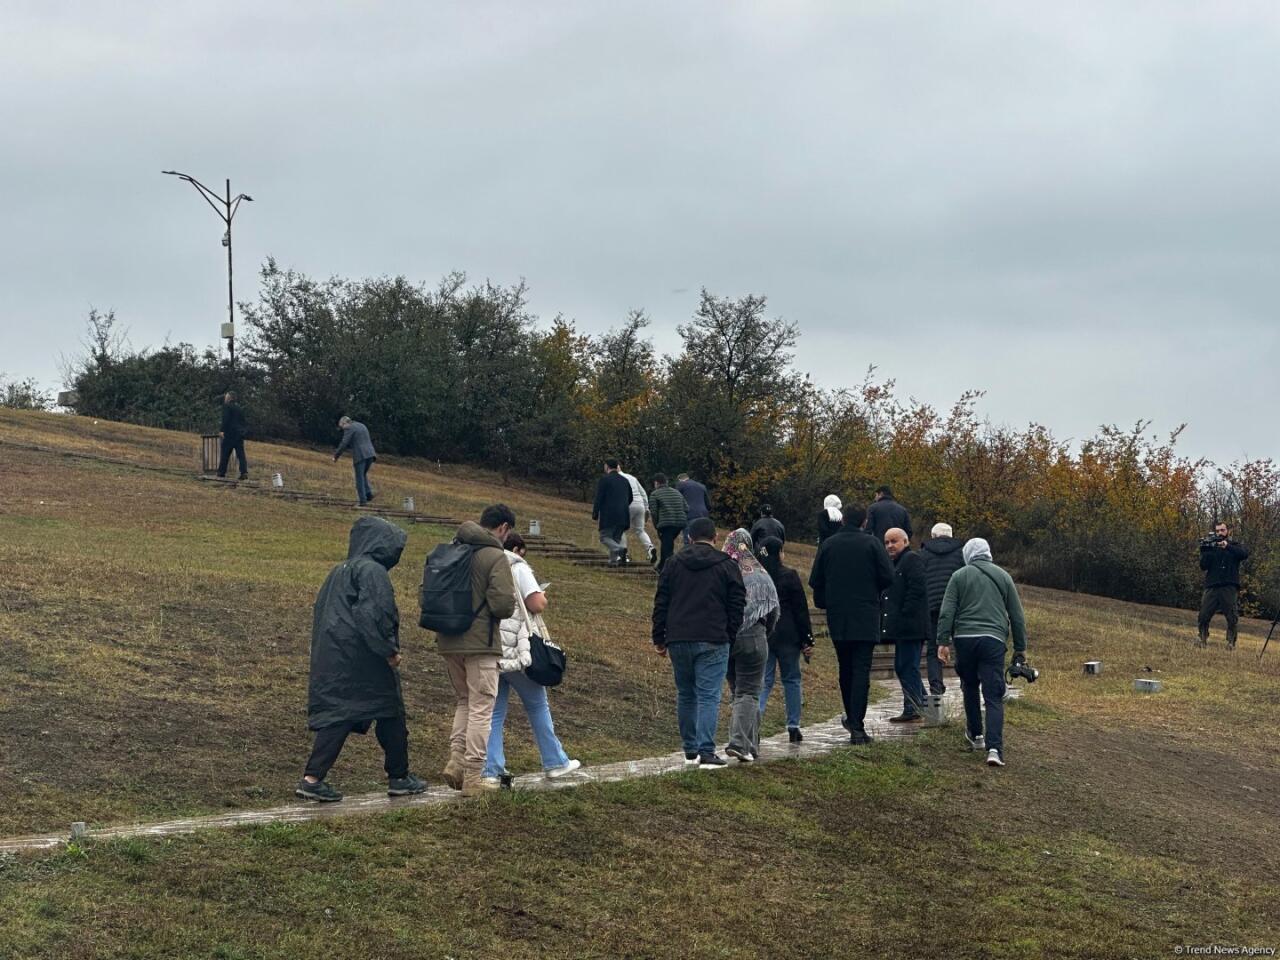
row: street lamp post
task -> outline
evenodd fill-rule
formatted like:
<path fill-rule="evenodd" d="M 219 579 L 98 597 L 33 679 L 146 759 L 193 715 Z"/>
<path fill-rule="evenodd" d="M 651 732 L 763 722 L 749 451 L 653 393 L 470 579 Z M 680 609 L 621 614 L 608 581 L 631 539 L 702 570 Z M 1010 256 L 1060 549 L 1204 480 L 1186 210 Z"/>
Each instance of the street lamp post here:
<path fill-rule="evenodd" d="M 229 178 L 225 182 L 225 200 L 192 176 L 172 170 L 166 170 L 161 173 L 175 176 L 193 185 L 224 223 L 226 228 L 222 241 L 227 250 L 228 294 L 228 322 L 225 326 L 223 336 L 228 342 L 230 368 L 233 374 L 235 367 L 235 319 L 233 283 L 232 236 L 231 232 L 232 222 L 242 200 L 252 202 L 252 197 L 242 193 L 232 198 Z"/>

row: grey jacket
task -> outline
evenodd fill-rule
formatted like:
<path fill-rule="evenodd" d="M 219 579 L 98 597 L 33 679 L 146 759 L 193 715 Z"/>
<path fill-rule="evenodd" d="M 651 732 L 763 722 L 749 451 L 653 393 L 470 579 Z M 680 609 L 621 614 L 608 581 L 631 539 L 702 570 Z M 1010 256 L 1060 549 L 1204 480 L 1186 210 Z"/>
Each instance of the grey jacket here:
<path fill-rule="evenodd" d="M 353 420 L 343 431 L 343 437 L 335 453 L 336 460 L 349 446 L 354 463 L 364 460 L 376 460 L 376 454 L 367 427 L 362 423 Z"/>

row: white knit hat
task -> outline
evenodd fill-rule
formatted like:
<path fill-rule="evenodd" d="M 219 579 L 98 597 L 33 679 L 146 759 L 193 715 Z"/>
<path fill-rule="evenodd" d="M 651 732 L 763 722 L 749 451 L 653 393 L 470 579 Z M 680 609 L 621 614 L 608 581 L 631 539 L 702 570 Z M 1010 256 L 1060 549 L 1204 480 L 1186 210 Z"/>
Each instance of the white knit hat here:
<path fill-rule="evenodd" d="M 953 528 L 948 523 L 939 522 L 934 525 L 931 530 L 931 537 L 953 537 Z"/>

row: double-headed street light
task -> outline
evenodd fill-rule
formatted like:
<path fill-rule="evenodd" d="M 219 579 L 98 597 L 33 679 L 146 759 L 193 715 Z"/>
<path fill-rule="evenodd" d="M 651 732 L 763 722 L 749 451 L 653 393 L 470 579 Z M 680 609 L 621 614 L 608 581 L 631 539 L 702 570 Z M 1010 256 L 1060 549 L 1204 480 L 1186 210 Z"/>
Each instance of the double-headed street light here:
<path fill-rule="evenodd" d="M 226 228 L 221 242 L 227 250 L 228 294 L 228 322 L 223 325 L 222 336 L 228 342 L 230 365 L 233 374 L 235 362 L 235 313 L 233 291 L 233 273 L 231 231 L 232 221 L 241 201 L 252 202 L 253 198 L 243 193 L 232 198 L 229 178 L 226 182 L 226 192 L 225 199 L 219 196 L 192 176 L 172 170 L 166 170 L 161 173 L 175 176 L 193 185 L 224 223 Z"/>

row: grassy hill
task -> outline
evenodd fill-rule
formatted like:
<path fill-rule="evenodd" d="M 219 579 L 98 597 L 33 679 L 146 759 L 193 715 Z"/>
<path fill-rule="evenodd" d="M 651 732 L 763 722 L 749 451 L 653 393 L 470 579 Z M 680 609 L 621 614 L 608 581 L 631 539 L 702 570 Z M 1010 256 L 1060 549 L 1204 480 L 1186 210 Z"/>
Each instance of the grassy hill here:
<path fill-rule="evenodd" d="M 95 844 L 46 859 L 0 859 L 0 957 L 276 957 L 319 948 L 341 957 L 708 956 L 1169 956 L 1176 944 L 1280 945 L 1279 648 L 1256 660 L 1266 623 L 1245 622 L 1239 651 L 1193 649 L 1194 614 L 1030 588 L 1025 593 L 1033 660 L 1046 676 L 1010 709 L 1007 770 L 988 771 L 960 749 L 954 728 L 817 761 L 584 788 L 559 795 L 503 795 L 439 810 L 167 840 Z M 352 513 L 195 482 L 195 437 L 79 418 L 0 411 L 0 836 L 277 803 L 286 798 L 308 749 L 305 697 L 310 604 L 329 567 L 343 556 Z M 538 577 L 552 581 L 550 623 L 572 654 L 571 677 L 552 694 L 557 726 L 570 753 L 591 764 L 676 749 L 669 667 L 650 652 L 646 629 L 653 582 L 536 557 Z M 594 543 L 587 506 L 462 470 L 388 458 L 372 472 L 381 504 L 412 495 L 420 512 L 471 517 L 500 499 L 556 537 Z M 434 782 L 443 761 L 452 696 L 429 637 L 413 624 L 422 558 L 450 529 L 416 523 L 394 579 L 402 609 L 413 766 Z M 350 467 L 317 450 L 250 444 L 254 475 L 282 472 L 287 487 L 349 496 Z M 332 776 L 348 792 L 378 788 L 382 778 L 376 743 L 354 737 Z M 806 672 L 806 720 L 838 713 L 833 657 L 822 647 Z M 515 709 L 508 758 L 518 771 L 538 766 L 522 716 Z M 1135 675 L 1160 677 L 1166 691 L 1153 697 L 1132 693 Z M 1081 661 L 1103 659 L 1103 677 L 1084 678 Z M 781 727 L 776 704 L 766 728 Z"/>

